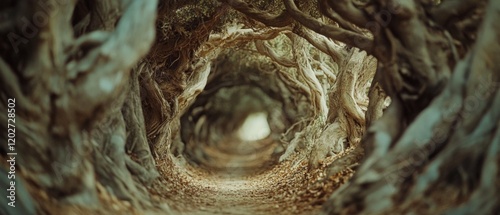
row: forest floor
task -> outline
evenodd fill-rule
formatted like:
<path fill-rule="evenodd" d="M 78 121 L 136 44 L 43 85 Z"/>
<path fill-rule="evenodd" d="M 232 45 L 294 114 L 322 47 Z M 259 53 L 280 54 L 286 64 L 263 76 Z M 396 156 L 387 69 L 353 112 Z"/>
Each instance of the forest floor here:
<path fill-rule="evenodd" d="M 166 202 L 171 208 L 173 214 L 201 215 L 224 214 L 244 215 L 249 214 L 275 215 L 280 214 L 317 214 L 324 202 L 336 188 L 347 181 L 353 172 L 345 171 L 334 176 L 326 177 L 325 166 L 313 170 L 309 169 L 305 157 L 301 158 L 295 157 L 268 170 L 260 173 L 248 173 L 244 175 L 227 175 L 219 173 L 212 173 L 187 165 L 184 172 L 166 171 L 170 169 L 184 169 L 173 166 L 183 165 L 175 162 L 169 162 L 172 166 L 166 165 L 159 169 L 163 177 L 150 192 L 157 197 L 160 202 Z M 334 157 L 330 157 L 324 164 L 330 163 Z"/>
<path fill-rule="evenodd" d="M 329 157 L 324 161 L 324 165 L 316 169 L 308 169 L 306 156 L 296 156 L 260 173 L 248 173 L 244 175 L 226 174 L 209 172 L 168 157 L 164 160 L 159 160 L 157 164 L 161 177 L 149 189 L 150 199 L 146 200 L 152 204 L 143 208 L 134 207 L 130 202 L 117 199 L 105 191 L 102 186 L 98 185 L 99 198 L 101 205 L 97 208 L 80 207 L 62 204 L 48 197 L 44 192 L 31 190 L 36 202 L 39 202 L 42 209 L 46 214 L 83 215 L 94 214 L 98 215 L 113 214 L 149 214 L 154 215 L 158 214 L 203 215 L 228 214 L 241 215 L 250 214 L 254 215 L 305 214 L 317 214 L 321 209 L 322 205 L 334 190 L 341 186 L 352 176 L 353 172 L 348 170 L 341 172 L 336 175 L 327 176 L 325 166 L 333 161 L 336 157 Z"/>

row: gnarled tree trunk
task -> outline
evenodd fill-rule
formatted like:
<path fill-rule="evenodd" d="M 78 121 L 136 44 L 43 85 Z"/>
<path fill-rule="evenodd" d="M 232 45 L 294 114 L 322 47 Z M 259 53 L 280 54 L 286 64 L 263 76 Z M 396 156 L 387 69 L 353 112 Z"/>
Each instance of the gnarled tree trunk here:
<path fill-rule="evenodd" d="M 0 60 L 2 105 L 0 109 L 5 112 L 7 98 L 16 99 L 16 152 L 19 166 L 22 170 L 24 176 L 54 197 L 74 203 L 96 205 L 96 186 L 97 180 L 120 198 L 132 199 L 131 193 L 136 193 L 136 189 L 127 165 L 132 162 L 124 150 L 127 141 L 144 148 L 148 146 L 144 138 L 145 130 L 135 129 L 136 122 L 130 115 L 142 118 L 140 99 L 138 86 L 129 90 L 129 83 L 137 80 L 137 73 L 131 78 L 131 71 L 135 65 L 149 50 L 155 35 L 154 23 L 156 16 L 156 1 L 118 1 L 89 3 L 84 1 L 48 1 L 26 1 L 6 2 L 1 9 L 13 12 L 0 30 L 2 49 L 11 53 L 2 52 Z M 150 153 L 146 159 L 142 150 L 138 154 L 140 163 L 149 171 L 156 172 Z M 13 152 L 5 143 L 0 147 L 4 153 Z M 127 133 L 133 133 L 135 138 L 127 138 Z M 141 34 L 141 40 L 135 39 L 135 34 Z M 1 121 L 6 122 L 6 115 L 2 114 Z M 1 129 L 6 130 L 6 124 L 2 123 Z M 2 140 L 6 139 L 6 134 L 2 133 Z"/>
<path fill-rule="evenodd" d="M 312 194 L 317 208 L 322 204 L 323 214 L 496 214 L 500 212 L 499 200 L 500 126 L 500 68 L 496 63 L 500 58 L 500 27 L 496 20 L 500 19 L 500 2 L 493 0 L 371 0 L 367 1 L 337 0 L 297 1 L 293 0 L 255 1 L 234 0 L 168 1 L 115 0 L 111 1 L 8 0 L 0 3 L 0 31 L 0 112 L 7 113 L 10 105 L 15 100 L 15 115 L 0 114 L 1 141 L 7 140 L 8 118 L 15 116 L 16 145 L 0 144 L 0 152 L 4 157 L 14 153 L 22 177 L 61 202 L 91 206 L 97 205 L 97 190 L 130 202 L 135 206 L 151 206 L 155 201 L 151 196 L 156 190 L 148 189 L 159 176 L 157 168 L 174 176 L 193 167 L 179 161 L 183 159 L 205 164 L 216 163 L 225 165 L 230 162 L 214 162 L 214 148 L 240 125 L 253 109 L 268 111 L 272 133 L 269 153 L 273 164 L 293 166 L 286 175 L 271 167 L 273 176 L 292 175 L 297 187 L 310 190 L 285 192 L 297 199 Z M 173 177 L 164 179 L 184 190 L 162 195 L 174 198 L 196 198 L 191 194 L 180 197 L 174 195 L 185 191 L 193 182 Z M 215 104 L 213 96 L 222 88 L 234 93 L 230 101 L 246 101 L 235 105 Z M 329 180 L 336 185 L 320 191 L 313 190 Z M 281 184 L 267 188 L 287 187 Z M 350 180 L 337 189 L 350 176 Z"/>

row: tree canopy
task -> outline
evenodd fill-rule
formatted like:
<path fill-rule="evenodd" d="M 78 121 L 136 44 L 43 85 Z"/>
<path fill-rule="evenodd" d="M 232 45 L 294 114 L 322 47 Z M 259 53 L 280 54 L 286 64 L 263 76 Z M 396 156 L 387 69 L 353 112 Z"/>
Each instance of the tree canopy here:
<path fill-rule="evenodd" d="M 2 214 L 115 214 L 479 214 L 500 214 L 500 170 L 500 93 L 499 89 L 500 33 L 500 2 L 492 0 L 326 0 L 305 1 L 283 0 L 203 0 L 199 1 L 81 0 L 7 0 L 0 3 L 0 102 L 2 174 L 1 184 L 8 198 L 14 185 L 15 204 L 9 199 L 0 206 Z"/>

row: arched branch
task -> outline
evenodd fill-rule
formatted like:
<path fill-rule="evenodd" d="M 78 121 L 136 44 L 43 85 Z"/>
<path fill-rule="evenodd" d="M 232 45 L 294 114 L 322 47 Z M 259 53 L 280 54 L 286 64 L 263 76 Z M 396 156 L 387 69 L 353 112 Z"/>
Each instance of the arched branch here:
<path fill-rule="evenodd" d="M 490 0 L 490 6 L 474 49 L 455 68 L 453 74 L 446 87 L 418 116 L 396 140 L 385 128 L 377 132 L 379 127 L 397 128 L 402 121 L 394 113 L 393 105 L 398 105 L 399 101 L 395 100 L 381 118 L 369 130 L 370 134 L 365 139 L 365 143 L 372 142 L 374 150 L 358 169 L 350 184 L 334 193 L 323 209 L 330 214 L 342 214 L 346 211 L 350 214 L 381 214 L 394 213 L 398 214 L 416 212 L 425 214 L 448 210 L 446 214 L 468 214 L 478 212 L 482 214 L 494 214 L 499 208 L 492 202 L 498 202 L 498 195 L 493 191 L 498 189 L 498 183 L 493 183 L 498 175 L 499 136 L 498 123 L 500 113 L 497 108 L 500 103 L 498 64 L 493 63 L 499 56 L 499 44 L 495 41 L 500 34 L 498 21 L 500 2 Z M 448 205 L 442 203 L 443 193 L 451 198 L 445 200 Z M 426 201 L 421 199 L 425 195 Z"/>
<path fill-rule="evenodd" d="M 360 27 L 365 25 L 368 23 L 369 19 L 363 11 L 355 7 L 351 0 L 322 0 L 323 2 L 327 2 L 330 8 L 337 12 L 340 16 L 346 19 L 347 21 L 352 23 Z"/>
<path fill-rule="evenodd" d="M 71 75 L 70 79 L 78 83 L 71 95 L 73 99 L 87 102 L 86 107 L 76 107 L 75 110 L 79 110 L 83 113 L 90 116 L 95 108 L 109 103 L 121 90 L 128 82 L 129 72 L 135 62 L 145 55 L 151 46 L 154 39 L 155 33 L 154 21 L 156 17 L 156 1 L 146 3 L 134 1 L 129 3 L 127 8 L 124 13 L 115 30 L 109 34 L 95 31 L 88 36 L 84 36 L 88 41 L 77 40 L 76 46 L 90 43 L 95 45 L 100 44 L 92 49 L 81 59 L 73 59 L 67 63 L 66 68 Z M 143 40 L 137 40 L 134 33 L 140 34 Z M 102 35 L 96 38 L 90 35 L 96 36 Z M 79 104 L 76 101 L 71 104 Z"/>
<path fill-rule="evenodd" d="M 486 2 L 483 0 L 447 0 L 436 6 L 429 9 L 429 12 L 434 21 L 443 26 L 447 24 L 452 18 L 465 14 L 468 11 L 473 10 L 477 6 L 479 2 Z"/>
<path fill-rule="evenodd" d="M 332 39 L 337 40 L 365 51 L 370 54 L 373 52 L 373 43 L 372 39 L 362 35 L 340 28 L 329 25 L 321 22 L 317 20 L 312 17 L 307 15 L 300 11 L 292 0 L 284 0 L 285 5 L 288 12 L 293 18 L 301 24 L 310 29 L 316 32 Z"/>
<path fill-rule="evenodd" d="M 358 33 L 362 33 L 359 28 L 355 26 L 350 22 L 346 20 L 331 8 L 328 3 L 327 0 L 322 0 L 318 1 L 318 10 L 325 16 L 334 21 L 341 27 L 348 30 Z"/>
<path fill-rule="evenodd" d="M 332 59 L 336 62 L 341 62 L 342 60 L 347 54 L 344 50 L 342 50 L 340 46 L 336 44 L 332 41 L 326 37 L 320 34 L 317 34 L 307 29 L 301 28 L 295 28 L 293 31 L 294 33 L 308 41 L 309 43 L 319 50 L 328 55 L 332 57 Z"/>
<path fill-rule="evenodd" d="M 233 8 L 246 15 L 253 19 L 254 19 L 268 26 L 279 27 L 283 27 L 291 24 L 292 20 L 289 16 L 286 11 L 284 11 L 277 15 L 275 15 L 261 11 L 257 9 L 243 1 L 239 0 L 219 0 L 229 5 Z"/>
<path fill-rule="evenodd" d="M 259 53 L 269 57 L 270 58 L 275 62 L 283 66 L 288 67 L 298 67 L 297 62 L 293 61 L 293 59 L 288 58 L 284 56 L 280 56 L 271 48 L 264 43 L 264 41 L 260 40 L 256 40 L 255 43 L 256 48 Z"/>

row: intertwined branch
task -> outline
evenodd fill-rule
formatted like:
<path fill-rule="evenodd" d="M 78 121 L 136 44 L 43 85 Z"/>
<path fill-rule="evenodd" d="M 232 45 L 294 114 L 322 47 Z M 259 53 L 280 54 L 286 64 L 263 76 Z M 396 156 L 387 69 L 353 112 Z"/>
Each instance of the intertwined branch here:
<path fill-rule="evenodd" d="M 282 23 L 293 26 L 293 32 L 302 37 L 323 52 L 329 54 L 334 60 L 339 60 L 346 56 L 336 46 L 334 41 L 339 41 L 345 44 L 365 51 L 377 59 L 377 73 L 371 82 L 370 95 L 371 100 L 368 107 L 366 119 L 371 126 L 368 130 L 362 142 L 366 154 L 366 158 L 352 184 L 332 198 L 324 209 L 330 213 L 381 213 L 393 210 L 396 205 L 395 201 L 405 202 L 404 208 L 425 190 L 429 193 L 429 187 L 436 186 L 437 181 L 419 183 L 421 190 L 415 191 L 411 200 L 403 198 L 401 194 L 394 193 L 394 190 L 407 190 L 414 186 L 411 174 L 400 177 L 403 183 L 391 184 L 393 191 L 384 190 L 384 176 L 389 166 L 402 166 L 400 158 L 411 156 L 412 151 L 429 145 L 415 146 L 409 143 L 417 141 L 414 134 L 422 132 L 417 127 L 431 132 L 432 128 L 423 117 L 432 115 L 433 111 L 427 109 L 440 105 L 430 102 L 439 95 L 446 107 L 445 97 L 457 92 L 449 92 L 453 84 L 443 92 L 451 75 L 463 71 L 484 71 L 479 68 L 458 68 L 457 62 L 462 58 L 487 48 L 478 44 L 475 52 L 470 52 L 477 37 L 477 30 L 485 11 L 485 1 L 452 0 L 440 1 L 413 1 L 377 0 L 364 3 L 347 0 L 318 0 L 318 11 L 329 20 L 314 18 L 306 11 L 302 11 L 293 0 L 283 0 L 284 10 L 279 12 L 279 17 L 287 17 L 293 21 Z M 269 20 L 261 17 L 270 17 L 269 12 L 258 11 L 242 1 L 231 1 L 230 5 L 239 5 L 235 9 L 265 24 Z M 448 145 L 446 141 L 434 146 L 430 152 L 423 155 L 415 169 L 424 168 L 428 157 L 437 153 L 441 164 L 449 164 L 447 153 L 439 154 L 440 148 Z M 451 121 L 443 122 L 438 126 L 446 135 L 455 135 L 450 129 L 455 126 Z M 259 49 L 275 60 L 282 61 L 282 65 L 291 66 L 288 62 L 278 58 L 259 43 Z M 364 117 L 359 109 L 348 116 L 359 123 L 364 123 Z M 391 97 L 391 104 L 378 121 L 373 121 L 380 116 L 385 102 L 385 93 Z M 474 193 L 475 203 L 469 203 L 472 208 L 477 208 L 477 204 L 485 204 L 483 199 Z M 474 61 L 464 59 L 462 64 L 471 64 L 485 58 L 473 54 Z M 377 204 L 361 200 L 368 197 L 379 200 Z M 499 5 L 494 1 L 489 1 L 492 8 Z M 497 35 L 484 30 L 483 35 Z M 495 132 L 487 129 L 486 133 L 494 136 Z M 484 154 L 485 150 L 478 150 L 476 155 Z M 336 83 L 345 84 L 346 79 Z M 465 177 L 474 177 L 471 172 Z M 491 97 L 484 100 L 494 102 Z M 491 143 L 492 138 L 482 144 Z M 446 173 L 441 173 L 439 177 L 445 177 Z M 463 207 L 461 212 L 471 209 Z M 485 26 L 494 25 L 488 21 Z M 338 77 L 346 77 L 346 72 Z M 310 31 L 314 32 L 321 36 L 313 35 Z M 495 15 L 494 9 L 489 12 Z M 492 211 L 491 207 L 484 211 Z M 417 172 L 413 177 L 419 177 Z M 424 180 L 428 175 L 419 179 Z M 462 96 L 456 93 L 455 97 Z M 385 203 L 379 201 L 390 201 Z"/>

